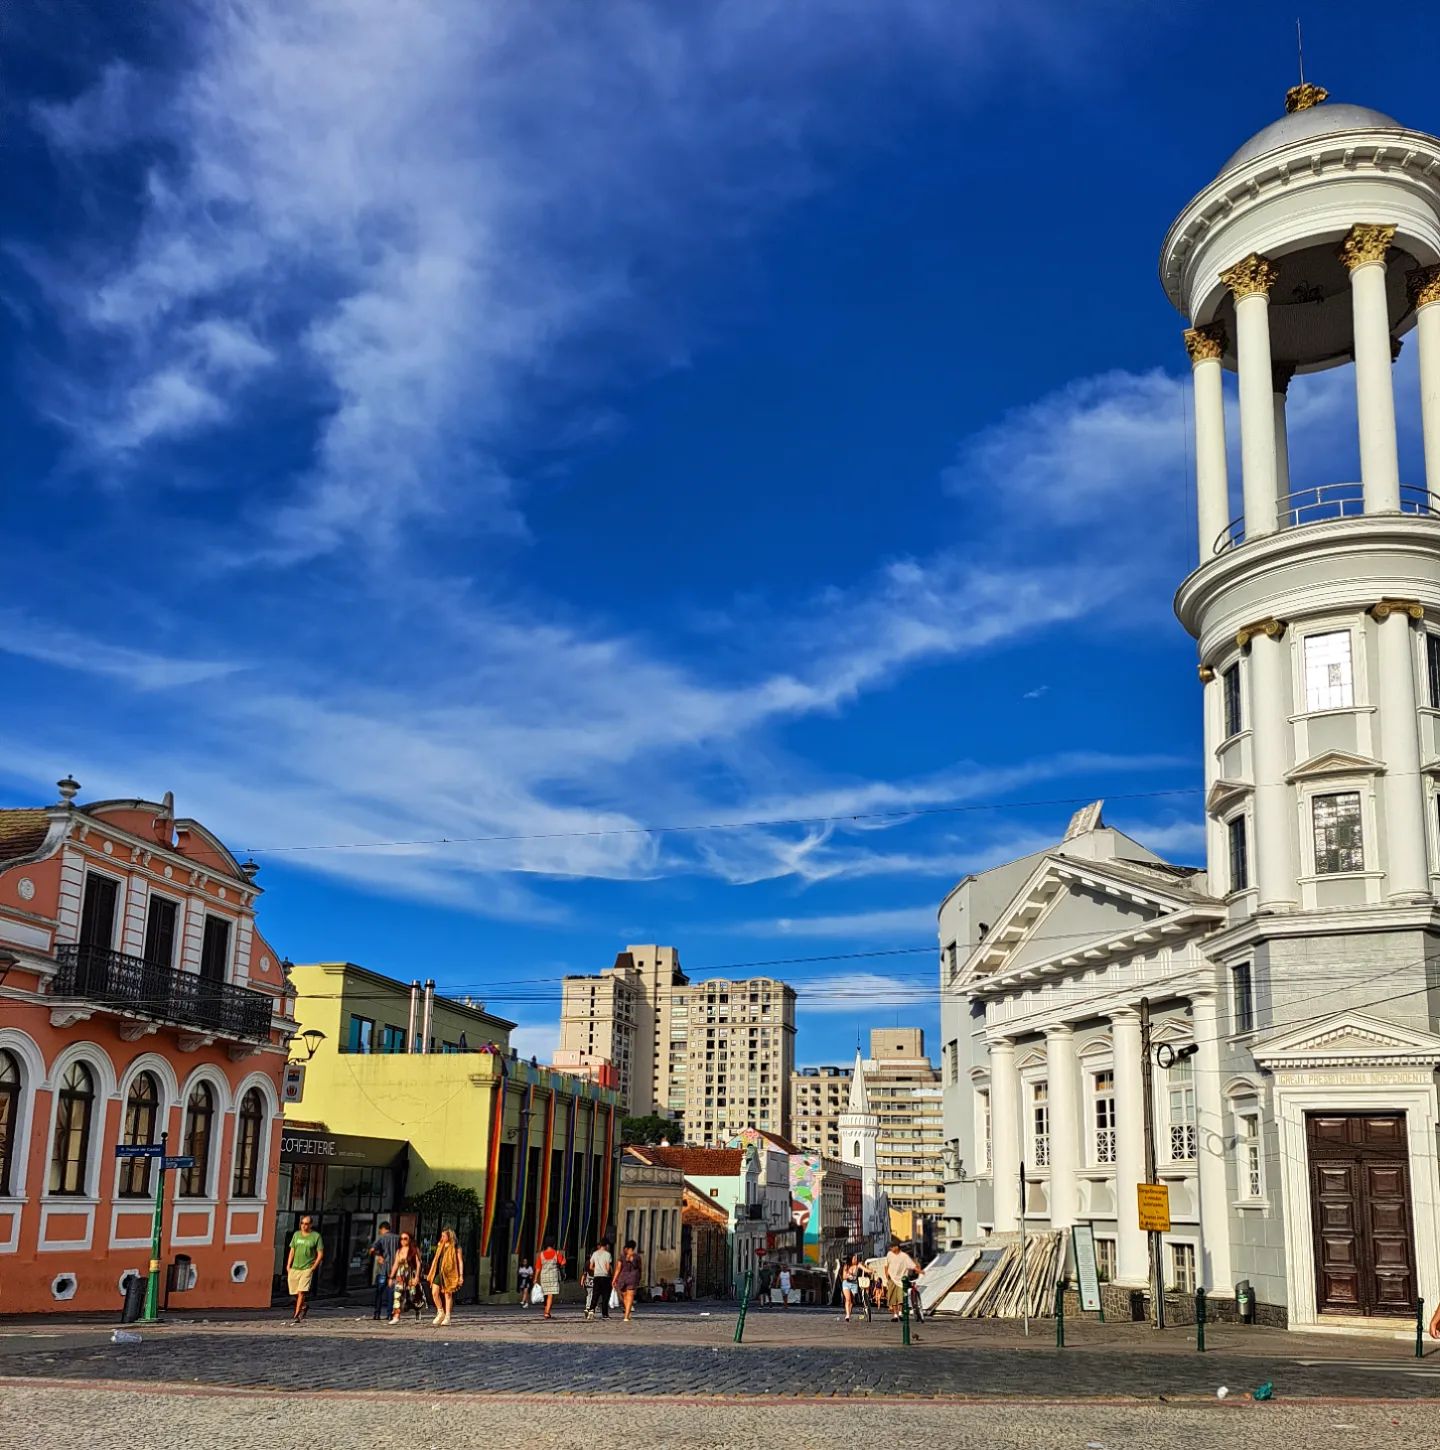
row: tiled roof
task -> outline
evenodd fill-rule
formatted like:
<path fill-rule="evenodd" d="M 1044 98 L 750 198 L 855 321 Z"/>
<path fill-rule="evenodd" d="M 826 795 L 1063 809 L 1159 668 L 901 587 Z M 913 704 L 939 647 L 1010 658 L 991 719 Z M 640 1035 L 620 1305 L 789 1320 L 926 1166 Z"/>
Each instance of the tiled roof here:
<path fill-rule="evenodd" d="M 0 861 L 11 860 L 32 854 L 43 844 L 48 828 L 48 814 L 42 808 L 0 808 Z"/>
<path fill-rule="evenodd" d="M 638 1150 L 646 1161 L 655 1165 L 681 1169 L 686 1176 L 712 1177 L 733 1175 L 740 1173 L 744 1160 L 744 1151 L 740 1149 L 669 1147 L 647 1147 Z"/>

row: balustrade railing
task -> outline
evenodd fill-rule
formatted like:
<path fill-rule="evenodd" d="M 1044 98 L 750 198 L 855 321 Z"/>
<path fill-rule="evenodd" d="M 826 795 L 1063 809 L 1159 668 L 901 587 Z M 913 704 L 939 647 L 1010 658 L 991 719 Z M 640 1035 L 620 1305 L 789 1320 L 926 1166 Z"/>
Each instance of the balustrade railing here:
<path fill-rule="evenodd" d="M 1365 514 L 1363 485 L 1357 482 L 1324 484 L 1293 491 L 1280 500 L 1277 511 L 1277 526 L 1281 531 Z M 1400 512 L 1405 514 L 1440 516 L 1440 498 L 1417 485 L 1402 485 L 1400 489 Z M 1244 514 L 1228 523 L 1213 543 L 1212 553 L 1219 555 L 1246 541 Z"/>

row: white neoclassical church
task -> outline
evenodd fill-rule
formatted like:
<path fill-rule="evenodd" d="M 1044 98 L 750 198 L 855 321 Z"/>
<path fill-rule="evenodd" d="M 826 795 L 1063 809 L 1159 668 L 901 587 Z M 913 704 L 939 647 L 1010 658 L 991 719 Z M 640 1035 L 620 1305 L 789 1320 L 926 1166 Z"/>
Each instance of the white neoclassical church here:
<path fill-rule="evenodd" d="M 1198 645 L 1205 741 L 1207 869 L 1171 866 L 1085 809 L 1055 847 L 963 881 L 939 908 L 950 1238 L 992 1230 L 1093 1224 L 1101 1266 L 1117 1284 L 1147 1283 L 1147 1243 L 1138 1226 L 1135 1186 L 1144 1180 L 1143 1074 L 1153 1074 L 1158 1178 L 1169 1186 L 1172 1227 L 1161 1245 L 1165 1284 L 1226 1297 L 1245 1279 L 1269 1314 L 1298 1326 L 1333 1317 L 1414 1316 L 1417 1298 L 1440 1299 L 1440 1179 L 1437 1175 L 1437 1068 L 1440 1064 L 1440 321 L 1440 139 L 1302 84 L 1287 96 L 1287 114 L 1247 142 L 1184 209 L 1163 243 L 1160 270 L 1193 363 L 1199 563 L 1179 587 L 1175 611 Z M 1354 373 L 1361 478 L 1290 477 L 1285 396 L 1292 375 L 1339 367 Z M 1425 480 L 1401 479 L 1392 362 L 1410 332 L 1419 351 Z M 1160 1059 L 1190 1045 L 1167 1069 L 1141 1057 L 1138 1005 L 1148 998 Z M 1232 490 L 1225 437 L 1238 425 L 1240 470 Z M 1238 418 L 1227 418 L 1223 370 L 1237 374 Z M 1021 1163 L 1031 1183 L 1020 1203 Z"/>

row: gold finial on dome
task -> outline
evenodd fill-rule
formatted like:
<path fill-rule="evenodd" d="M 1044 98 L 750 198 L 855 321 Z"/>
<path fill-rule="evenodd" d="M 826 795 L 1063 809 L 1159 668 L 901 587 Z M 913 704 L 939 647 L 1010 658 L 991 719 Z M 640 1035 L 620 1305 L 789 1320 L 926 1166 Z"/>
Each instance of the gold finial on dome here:
<path fill-rule="evenodd" d="M 1324 102 L 1330 94 L 1326 88 L 1303 81 L 1286 92 L 1286 113 L 1290 114 L 1309 109 Z"/>

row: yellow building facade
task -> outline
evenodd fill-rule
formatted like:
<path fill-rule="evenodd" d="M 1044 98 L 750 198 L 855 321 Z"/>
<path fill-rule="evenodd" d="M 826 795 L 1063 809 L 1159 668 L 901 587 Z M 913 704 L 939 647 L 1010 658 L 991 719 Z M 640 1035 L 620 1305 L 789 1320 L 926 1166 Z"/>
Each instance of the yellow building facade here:
<path fill-rule="evenodd" d="M 475 1193 L 474 1209 L 459 1228 L 470 1277 L 482 1299 L 514 1297 L 518 1259 L 533 1258 L 547 1236 L 568 1253 L 571 1286 L 601 1231 L 614 1231 L 619 1119 L 616 1093 L 582 1079 L 520 1061 L 508 1051 L 509 1023 L 478 1006 L 431 996 L 428 1032 L 409 1030 L 412 986 L 350 964 L 313 964 L 292 969 L 300 1034 L 324 1033 L 306 1067 L 302 1097 L 286 1106 L 287 1118 L 320 1125 L 332 1133 L 405 1140 L 409 1148 L 408 1196 L 413 1198 L 442 1182 Z M 442 1046 L 436 1052 L 412 1050 L 432 1038 Z M 385 1037 L 384 1026 L 402 1026 L 402 1035 Z M 356 1017 L 374 1026 L 354 1028 Z M 386 1051 L 386 1041 L 403 1045 Z"/>

